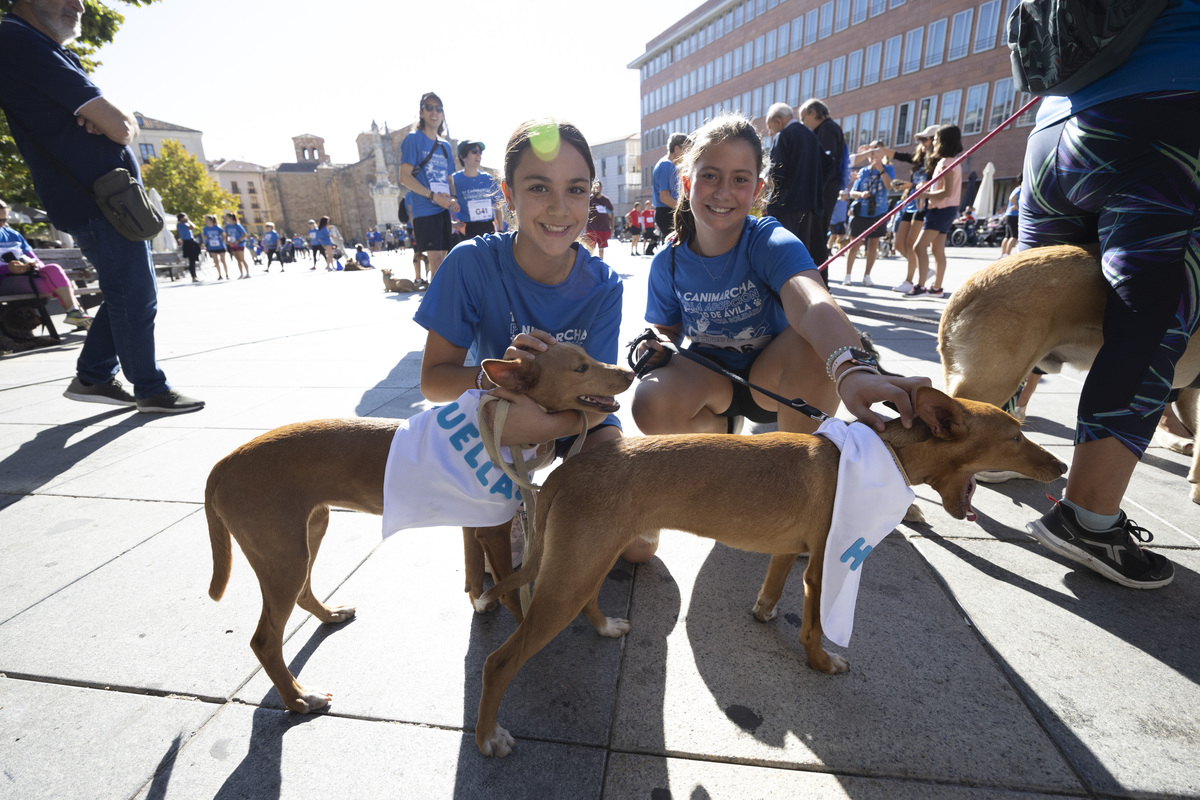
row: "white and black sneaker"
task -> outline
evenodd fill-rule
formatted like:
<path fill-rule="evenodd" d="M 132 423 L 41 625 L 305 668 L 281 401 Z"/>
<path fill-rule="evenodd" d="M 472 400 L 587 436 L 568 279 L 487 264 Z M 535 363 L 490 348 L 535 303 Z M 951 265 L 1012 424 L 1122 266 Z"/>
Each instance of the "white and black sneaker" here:
<path fill-rule="evenodd" d="M 1058 554 L 1084 565 L 1115 582 L 1131 588 L 1144 589 L 1160 588 L 1170 583 L 1174 575 L 1174 565 L 1159 553 L 1143 549 L 1138 543 L 1149 543 L 1153 538 L 1152 533 L 1128 519 L 1122 510 L 1116 526 L 1105 531 L 1096 532 L 1083 527 L 1078 521 L 1075 510 L 1056 501 L 1056 506 L 1038 520 L 1027 524 L 1027 529 L 1039 542 Z"/>
<path fill-rule="evenodd" d="M 76 401 L 132 407 L 138 404 L 134 395 L 127 390 L 119 380 L 113 378 L 104 383 L 96 384 L 87 384 L 76 375 L 62 396 Z"/>
<path fill-rule="evenodd" d="M 205 405 L 204 401 L 189 397 L 173 389 L 169 389 L 150 397 L 136 400 L 136 404 L 139 412 L 146 413 L 182 414 L 201 410 Z"/>

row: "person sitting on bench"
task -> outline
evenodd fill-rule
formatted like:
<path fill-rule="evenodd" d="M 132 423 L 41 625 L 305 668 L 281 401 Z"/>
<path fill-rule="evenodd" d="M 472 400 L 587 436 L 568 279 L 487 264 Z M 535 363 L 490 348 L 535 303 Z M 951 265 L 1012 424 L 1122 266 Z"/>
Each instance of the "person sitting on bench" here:
<path fill-rule="evenodd" d="M 34 270 L 33 285 L 39 294 L 54 294 L 67 312 L 66 321 L 77 329 L 86 329 L 91 325 L 92 319 L 79 304 L 69 280 L 60 265 L 42 263 L 22 235 L 8 225 L 9 206 L 0 199 L 0 278 L 9 275 L 26 275 Z"/>

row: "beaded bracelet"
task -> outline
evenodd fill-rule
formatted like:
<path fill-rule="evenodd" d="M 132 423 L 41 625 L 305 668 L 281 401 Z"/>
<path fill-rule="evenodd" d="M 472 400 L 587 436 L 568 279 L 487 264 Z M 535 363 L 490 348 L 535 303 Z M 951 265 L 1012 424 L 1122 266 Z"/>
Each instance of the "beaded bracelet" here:
<path fill-rule="evenodd" d="M 483 380 L 485 376 L 484 369 L 480 368 L 477 374 L 475 382 L 477 390 L 483 390 Z"/>
<path fill-rule="evenodd" d="M 855 348 L 851 345 L 844 345 L 835 349 L 828 357 L 825 365 L 827 375 L 831 381 L 835 380 L 833 373 L 834 362 L 842 353 Z"/>
<path fill-rule="evenodd" d="M 838 375 L 835 385 L 835 391 L 840 399 L 840 386 L 845 377 L 851 373 L 867 371 L 878 376 L 881 373 L 874 367 L 866 365 L 855 365 L 847 368 Z"/>

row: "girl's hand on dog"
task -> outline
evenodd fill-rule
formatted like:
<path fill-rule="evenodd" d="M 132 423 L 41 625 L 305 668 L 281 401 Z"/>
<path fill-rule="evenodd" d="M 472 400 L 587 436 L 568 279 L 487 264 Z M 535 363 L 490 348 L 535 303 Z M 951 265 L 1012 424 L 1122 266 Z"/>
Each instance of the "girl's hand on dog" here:
<path fill-rule="evenodd" d="M 518 334 L 505 352 L 504 359 L 509 360 L 534 360 L 538 352 L 543 352 L 550 346 L 556 344 L 556 339 L 550 334 L 533 328 L 529 333 Z"/>
<path fill-rule="evenodd" d="M 527 395 L 496 386 L 490 393 L 511 402 L 504 429 L 501 433 L 501 445 L 506 446 L 529 445 L 551 442 L 557 439 L 579 433 L 581 425 L 579 413 L 571 411 L 548 413 Z M 490 422 L 495 409 L 495 403 L 486 407 L 484 412 Z"/>
<path fill-rule="evenodd" d="M 871 404 L 888 401 L 893 404 L 899 413 L 903 426 L 910 429 L 916 415 L 913 406 L 912 397 L 919 386 L 932 386 L 930 379 L 925 377 L 894 377 L 875 374 L 866 370 L 846 375 L 840 386 L 840 397 L 849 412 L 859 420 L 881 433 L 884 429 L 885 421 L 871 410 Z"/>

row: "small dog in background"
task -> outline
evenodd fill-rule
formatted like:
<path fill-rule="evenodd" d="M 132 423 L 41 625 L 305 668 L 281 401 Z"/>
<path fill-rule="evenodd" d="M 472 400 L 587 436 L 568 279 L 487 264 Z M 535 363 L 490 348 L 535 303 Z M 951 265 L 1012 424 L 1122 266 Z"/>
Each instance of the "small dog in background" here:
<path fill-rule="evenodd" d="M 417 286 L 412 280 L 401 278 L 394 278 L 392 269 L 384 269 L 380 272 L 385 287 L 385 291 L 390 292 L 410 293 L 418 290 Z"/>

